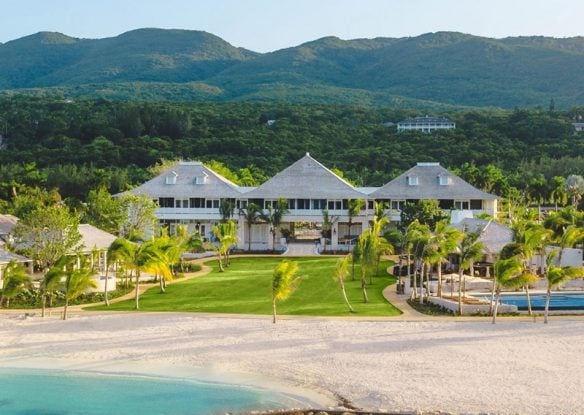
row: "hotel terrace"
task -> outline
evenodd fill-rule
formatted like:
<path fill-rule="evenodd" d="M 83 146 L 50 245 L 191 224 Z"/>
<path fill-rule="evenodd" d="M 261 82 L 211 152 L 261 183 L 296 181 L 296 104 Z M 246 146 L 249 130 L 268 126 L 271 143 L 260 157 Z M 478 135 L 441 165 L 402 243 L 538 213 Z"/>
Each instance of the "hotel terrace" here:
<path fill-rule="evenodd" d="M 295 240 L 315 240 L 319 238 L 323 222 L 323 210 L 327 210 L 333 221 L 329 242 L 331 249 L 340 249 L 349 244 L 366 229 L 374 213 L 374 201 L 384 202 L 388 208 L 387 214 L 391 221 L 396 222 L 400 220 L 401 209 L 406 203 L 426 199 L 438 200 L 440 207 L 449 212 L 460 211 L 458 217 L 471 217 L 475 214 L 485 213 L 494 217 L 497 213 L 497 196 L 480 191 L 441 166 L 437 163 L 420 163 L 385 185 L 377 188 L 361 188 L 353 186 L 306 153 L 306 155 L 258 187 L 240 187 L 198 162 L 182 162 L 129 192 L 150 196 L 157 204 L 156 216 L 162 225 L 172 228 L 177 224 L 186 224 L 190 231 L 198 231 L 204 236 L 212 240 L 211 228 L 222 219 L 219 207 L 222 199 L 228 199 L 236 206 L 233 218 L 238 222 L 239 248 L 246 250 L 251 239 L 251 250 L 262 250 L 273 249 L 269 224 L 261 223 L 251 225 L 251 235 L 248 234 L 248 227 L 238 210 L 253 202 L 265 210 L 280 198 L 287 199 L 289 212 L 283 217 L 281 227 L 277 231 L 277 241 L 275 249 L 283 249 L 286 241 L 282 237 L 282 230 Z M 348 205 L 350 199 L 364 199 L 364 207 L 359 214 L 353 217 L 351 230 L 349 226 Z"/>

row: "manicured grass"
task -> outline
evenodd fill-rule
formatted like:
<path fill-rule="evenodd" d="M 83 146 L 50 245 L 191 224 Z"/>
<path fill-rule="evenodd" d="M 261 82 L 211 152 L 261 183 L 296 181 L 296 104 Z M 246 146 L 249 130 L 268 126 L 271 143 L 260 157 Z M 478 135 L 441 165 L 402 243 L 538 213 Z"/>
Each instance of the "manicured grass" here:
<path fill-rule="evenodd" d="M 230 267 L 223 273 L 218 272 L 217 261 L 207 262 L 214 268 L 210 274 L 168 286 L 166 293 L 160 293 L 157 287 L 148 290 L 140 297 L 140 307 L 142 311 L 180 311 L 257 314 L 271 314 L 271 281 L 273 270 L 282 258 L 253 258 L 233 258 Z M 384 271 L 388 264 L 381 262 L 379 277 L 373 277 L 373 284 L 367 287 L 370 303 L 364 304 L 359 280 L 351 281 L 350 275 L 346 284 L 348 298 L 356 311 L 355 315 L 348 312 L 339 287 L 333 279 L 333 272 L 337 258 L 304 257 L 291 259 L 299 262 L 299 275 L 303 278 L 299 288 L 285 301 L 278 303 L 278 314 L 325 316 L 385 316 L 398 315 L 402 313 L 383 298 L 382 291 L 387 285 L 395 283 L 395 279 Z M 87 308 L 93 310 L 132 310 L 134 304 L 132 300 L 112 304 L 108 307 L 103 306 Z M 356 275 L 360 272 L 357 266 Z"/>

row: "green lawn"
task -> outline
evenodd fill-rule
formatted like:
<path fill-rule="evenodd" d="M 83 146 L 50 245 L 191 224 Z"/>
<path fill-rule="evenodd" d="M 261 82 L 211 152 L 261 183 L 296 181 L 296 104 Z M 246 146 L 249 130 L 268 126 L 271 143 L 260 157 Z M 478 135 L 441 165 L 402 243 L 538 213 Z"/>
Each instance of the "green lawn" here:
<path fill-rule="evenodd" d="M 229 268 L 223 273 L 218 272 L 217 261 L 208 262 L 214 268 L 210 274 L 168 286 L 166 293 L 160 293 L 156 286 L 144 293 L 140 299 L 140 310 L 145 311 L 180 311 L 257 314 L 271 314 L 271 280 L 273 269 L 283 258 L 265 258 L 252 257 L 233 259 Z M 348 314 L 339 286 L 333 279 L 333 272 L 337 258 L 304 257 L 292 259 L 299 262 L 299 275 L 303 278 L 300 286 L 289 298 L 278 305 L 278 314 L 325 316 L 385 316 L 400 315 L 400 311 L 385 300 L 382 295 L 382 290 L 389 284 L 395 283 L 395 279 L 385 272 L 388 263 L 381 264 L 379 277 L 373 277 L 373 284 L 367 287 L 370 303 L 364 304 L 359 281 L 351 281 L 350 275 L 346 284 L 348 296 L 357 314 Z M 102 306 L 87 308 L 91 310 L 132 310 L 135 303 L 131 300 L 112 304 L 108 307 Z"/>

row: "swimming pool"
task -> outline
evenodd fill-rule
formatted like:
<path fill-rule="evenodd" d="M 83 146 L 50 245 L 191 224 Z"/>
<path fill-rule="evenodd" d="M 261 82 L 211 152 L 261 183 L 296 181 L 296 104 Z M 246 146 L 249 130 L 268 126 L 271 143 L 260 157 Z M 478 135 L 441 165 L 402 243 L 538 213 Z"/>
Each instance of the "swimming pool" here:
<path fill-rule="evenodd" d="M 235 385 L 179 379 L 157 378 L 138 376 L 82 373 L 59 371 L 10 369 L 0 369 L 0 414 L 5 415 L 100 415 L 104 414 L 177 415 L 199 415 L 256 410 L 266 410 L 286 407 L 296 401 L 284 395 L 270 391 Z"/>
<path fill-rule="evenodd" d="M 550 311 L 584 310 L 584 293 L 560 293 L 556 292 L 551 294 L 550 305 Z M 501 302 L 507 304 L 516 305 L 520 311 L 525 311 L 528 309 L 527 304 L 527 299 L 525 294 L 501 294 Z M 538 311 L 543 311 L 545 307 L 545 294 L 531 294 L 531 301 L 532 309 Z M 487 298 L 487 296 L 483 296 L 483 298 Z"/>

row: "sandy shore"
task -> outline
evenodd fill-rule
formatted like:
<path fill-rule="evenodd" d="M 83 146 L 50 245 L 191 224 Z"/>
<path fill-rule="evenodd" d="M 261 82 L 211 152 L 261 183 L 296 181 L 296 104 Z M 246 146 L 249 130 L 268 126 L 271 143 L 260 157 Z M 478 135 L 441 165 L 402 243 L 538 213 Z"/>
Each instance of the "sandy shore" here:
<path fill-rule="evenodd" d="M 0 367 L 57 367 L 66 369 L 141 372 L 145 369 L 171 376 L 184 376 L 186 372 L 202 370 L 208 373 L 233 373 L 236 377 L 249 375 L 295 387 L 293 393 L 305 394 L 307 389 L 321 393 L 308 398 L 323 405 L 335 405 L 333 393 L 337 392 L 361 408 L 381 408 L 394 411 L 437 410 L 468 413 L 535 414 L 576 414 L 582 412 L 584 383 L 584 320 L 580 318 L 554 320 L 549 324 L 503 319 L 495 327 L 487 321 L 408 321 L 316 319 L 303 318 L 283 319 L 274 326 L 268 317 L 232 317 L 168 313 L 113 314 L 81 313 L 66 321 L 10 314 L 0 314 Z"/>

